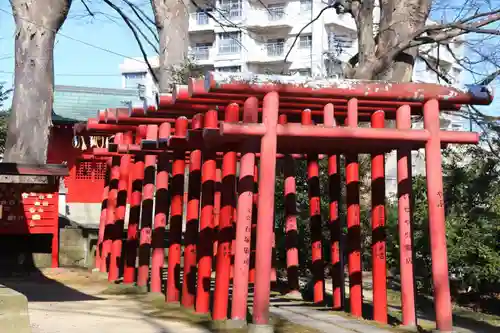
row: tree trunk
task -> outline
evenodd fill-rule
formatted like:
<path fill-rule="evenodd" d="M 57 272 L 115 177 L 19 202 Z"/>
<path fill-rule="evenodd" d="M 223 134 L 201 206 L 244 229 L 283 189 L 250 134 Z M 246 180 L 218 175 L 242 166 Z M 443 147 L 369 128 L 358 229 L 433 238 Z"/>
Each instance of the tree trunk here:
<path fill-rule="evenodd" d="M 365 45 L 366 40 L 371 42 L 366 36 L 371 30 L 371 24 L 361 15 L 356 21 L 357 25 L 358 35 L 365 35 L 365 39 L 361 38 L 358 39 L 359 47 L 359 62 L 355 69 L 349 73 L 351 78 L 358 79 L 370 79 L 385 80 L 397 82 L 411 82 L 417 50 L 416 48 L 411 48 L 399 53 L 394 59 L 387 59 L 383 56 L 401 43 L 411 39 L 413 34 L 420 29 L 424 27 L 430 11 L 431 5 L 431 0 L 380 0 L 380 11 L 379 34 L 374 57 L 363 57 L 366 48 L 372 49 L 372 44 Z"/>
<path fill-rule="evenodd" d="M 160 92 L 170 92 L 173 82 L 172 75 L 173 71 L 180 69 L 185 63 L 187 55 L 189 42 L 188 27 L 189 21 L 188 4 L 184 3 L 184 0 L 151 0 L 160 42 L 159 69 L 159 88 Z"/>
<path fill-rule="evenodd" d="M 380 29 L 381 29 L 379 44 L 379 50 L 385 52 L 403 41 L 409 40 L 416 31 L 424 27 L 430 11 L 431 5 L 431 1 L 427 0 L 387 0 L 382 1 Z M 382 80 L 387 80 L 399 82 L 411 82 L 414 65 L 417 54 L 417 48 L 412 48 L 402 52 L 393 59 L 392 63 L 382 68 L 380 72 L 376 73 L 374 78 Z"/>
<path fill-rule="evenodd" d="M 51 115 L 53 104 L 53 88 L 54 84 L 53 61 L 53 51 L 56 34 L 66 18 L 71 4 L 71 0 L 10 0 L 16 25 L 15 42 L 15 73 L 14 92 L 6 144 L 6 150 L 4 158 L 5 162 L 16 162 L 45 164 L 47 156 L 47 148 L 51 124 Z"/>

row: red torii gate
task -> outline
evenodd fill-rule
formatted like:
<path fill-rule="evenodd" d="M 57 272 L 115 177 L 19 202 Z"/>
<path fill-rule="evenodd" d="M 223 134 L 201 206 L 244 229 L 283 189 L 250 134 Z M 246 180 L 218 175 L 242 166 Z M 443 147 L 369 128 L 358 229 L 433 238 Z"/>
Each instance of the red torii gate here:
<path fill-rule="evenodd" d="M 274 240 L 274 193 L 276 158 L 285 158 L 285 195 L 294 194 L 293 154 L 306 154 L 308 169 L 314 288 L 314 302 L 322 302 L 324 296 L 318 158 L 318 153 L 327 155 L 330 180 L 330 219 L 334 291 L 333 307 L 342 308 L 343 269 L 340 264 L 340 222 L 338 216 L 340 192 L 339 155 L 344 154 L 346 162 L 347 245 L 350 286 L 350 311 L 355 316 L 362 316 L 359 204 L 359 177 L 357 153 L 372 154 L 372 207 L 374 320 L 387 323 L 385 240 L 383 228 L 385 221 L 384 153 L 396 149 L 398 153 L 398 199 L 403 325 L 416 324 L 414 298 L 411 232 L 411 150 L 425 147 L 433 278 L 435 293 L 437 329 L 450 332 L 452 325 L 442 190 L 441 149 L 443 145 L 478 143 L 478 133 L 440 131 L 439 126 L 439 110 L 458 110 L 462 104 L 490 104 L 492 93 L 484 87 L 472 87 L 467 91 L 431 84 L 365 82 L 344 80 L 312 80 L 305 78 L 240 74 L 209 73 L 204 80 L 190 80 L 189 86 L 176 86 L 173 95 L 160 95 L 158 107 L 108 110 L 98 113 L 98 119 L 87 122 L 87 130 L 102 133 L 117 133 L 109 150 L 94 153 L 121 158 L 121 163 L 112 163 L 107 203 L 101 218 L 100 241 L 103 245 L 99 258 L 102 270 L 107 268 L 105 258 L 111 250 L 110 280 L 116 280 L 117 264 L 116 260 L 121 243 L 115 230 L 111 248 L 105 230 L 108 225 L 123 227 L 120 221 L 124 218 L 123 200 L 115 200 L 115 193 L 126 191 L 127 165 L 131 155 L 135 155 L 134 182 L 139 182 L 143 173 L 142 207 L 150 206 L 150 214 L 142 214 L 140 244 L 147 244 L 151 236 L 154 176 L 146 177 L 148 168 L 152 171 L 157 160 L 157 209 L 163 215 L 155 216 L 154 227 L 164 228 L 168 214 L 168 201 L 170 197 L 170 243 L 168 265 L 167 301 L 178 301 L 180 292 L 179 279 L 182 230 L 182 186 L 173 180 L 183 178 L 186 160 L 190 165 L 188 215 L 185 236 L 183 306 L 195 306 L 196 312 L 208 312 L 212 259 L 217 151 L 222 158 L 221 214 L 219 224 L 213 319 L 226 319 L 232 250 L 234 254 L 232 319 L 243 322 L 246 317 L 251 234 L 253 207 L 257 200 L 255 279 L 253 321 L 255 328 L 268 326 L 272 255 Z M 292 269 L 299 263 L 296 246 L 287 251 L 290 291 L 299 288 Z M 153 244 L 151 290 L 158 289 L 157 273 L 163 265 L 163 255 Z M 135 263 L 136 246 L 128 246 L 124 282 L 132 282 Z M 148 249 L 144 255 L 148 260 L 141 262 L 140 248 L 137 285 L 146 285 L 149 261 Z M 287 209 L 286 233 L 296 232 L 295 211 Z M 132 231 L 129 225 L 127 244 L 136 244 L 138 219 L 134 216 Z M 411 114 L 424 116 L 424 129 L 411 129 Z M 235 193 L 237 152 L 240 160 L 238 198 Z M 136 186 L 130 205 L 138 206 L 140 191 Z M 172 164 L 172 188 L 168 189 L 168 163 Z M 396 128 L 385 128 L 385 119 L 396 119 Z M 371 121 L 371 128 L 357 126 L 360 121 Z M 260 161 L 258 178 L 255 169 L 257 153 Z M 197 280 L 191 277 L 195 265 L 198 269 Z M 253 191 L 256 177 L 259 191 Z M 243 122 L 238 121 L 243 107 Z M 159 201 L 162 189 L 167 194 Z M 191 129 L 187 129 L 189 120 L 192 116 Z M 132 134 L 135 130 L 135 141 L 132 145 Z M 224 121 L 217 121 L 224 114 Z"/>

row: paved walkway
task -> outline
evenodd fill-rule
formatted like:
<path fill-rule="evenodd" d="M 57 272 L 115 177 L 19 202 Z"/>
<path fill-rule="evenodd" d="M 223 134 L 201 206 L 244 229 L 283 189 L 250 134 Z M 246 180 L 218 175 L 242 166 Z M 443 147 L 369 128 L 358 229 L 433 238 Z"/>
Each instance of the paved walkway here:
<path fill-rule="evenodd" d="M 158 309 L 146 305 L 142 300 L 122 295 L 103 295 L 102 291 L 109 288 L 109 284 L 97 275 L 83 271 L 62 269 L 49 271 L 35 277 L 2 279 L 3 284 L 22 293 L 28 297 L 30 319 L 33 333 L 82 333 L 95 332 L 124 333 L 209 333 L 207 329 L 174 317 L 161 319 L 151 313 L 158 313 Z M 350 319 L 332 312 L 325 308 L 311 306 L 300 300 L 292 300 L 272 296 L 270 312 L 291 322 L 312 328 L 321 332 L 352 333 L 388 333 L 394 331 L 379 327 L 368 321 Z M 483 325 L 477 322 L 471 322 L 457 329 L 457 332 L 498 332 L 498 327 Z M 371 299 L 371 292 L 368 287 L 364 291 L 364 299 Z M 331 288 L 327 281 L 326 288 L 329 292 Z M 250 301 L 253 295 L 249 295 Z"/>
<path fill-rule="evenodd" d="M 148 308 L 143 302 L 124 295 L 105 295 L 101 292 L 108 288 L 109 284 L 96 274 L 92 274 L 84 271 L 59 269 L 61 270 L 46 270 L 44 275 L 17 279 L 9 279 L 3 282 L 10 287 L 26 295 L 29 300 L 29 312 L 31 325 L 34 333 L 86 333 L 90 332 L 129 333 L 208 333 L 207 329 L 180 321 L 156 319 L 150 314 L 158 309 Z M 315 329 L 321 332 L 353 333 L 358 332 L 384 333 L 389 331 L 380 329 L 360 321 L 347 319 L 340 316 L 305 305 L 300 301 L 278 298 L 272 298 L 271 312 L 291 322 Z M 253 295 L 249 295 L 250 301 Z"/>
<path fill-rule="evenodd" d="M 361 333 L 388 333 L 392 331 L 383 329 L 352 319 L 348 319 L 340 316 L 315 309 L 310 307 L 302 306 L 290 306 L 286 305 L 280 306 L 276 306 L 271 307 L 270 312 L 274 314 L 282 317 L 292 322 L 316 329 L 321 332 L 328 333 L 334 332 L 337 333 L 352 333 L 356 332 Z"/>
<path fill-rule="evenodd" d="M 108 285 L 94 281 L 79 281 L 75 284 L 68 285 L 38 276 L 34 278 L 1 280 L 4 284 L 26 295 L 29 301 L 29 313 L 32 333 L 87 333 L 91 332 L 126 333 L 209 333 L 206 329 L 180 321 L 170 320 L 165 320 L 154 318 L 149 314 L 156 309 L 147 309 L 142 302 L 136 301 L 127 296 L 104 295 L 100 294 Z"/>
<path fill-rule="evenodd" d="M 87 333 L 91 332 L 122 333 L 204 333 L 209 331 L 180 322 L 153 319 L 141 311 L 140 304 L 123 297 L 105 298 L 107 299 L 61 302 L 29 302 L 29 308 L 30 322 L 34 333 Z"/>

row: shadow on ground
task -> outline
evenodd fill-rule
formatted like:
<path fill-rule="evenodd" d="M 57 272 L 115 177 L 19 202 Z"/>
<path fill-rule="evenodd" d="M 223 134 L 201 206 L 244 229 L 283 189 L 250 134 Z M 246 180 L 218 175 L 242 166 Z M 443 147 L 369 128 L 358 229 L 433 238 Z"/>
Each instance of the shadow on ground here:
<path fill-rule="evenodd" d="M 25 295 L 30 302 L 55 302 L 78 301 L 101 300 L 101 298 L 86 294 L 73 288 L 63 283 L 48 277 L 41 271 L 33 265 L 28 264 L 21 267 L 17 267 L 3 268 L 0 272 L 0 284 L 6 287 L 17 291 Z"/>
<path fill-rule="evenodd" d="M 476 312 L 468 308 L 455 307 L 453 310 L 453 323 L 455 327 L 467 329 L 476 332 L 483 332 L 487 333 L 500 332 L 500 327 L 488 323 L 488 314 L 498 315 L 500 312 L 500 301 L 496 300 L 496 313 L 494 313 L 495 306 L 491 307 L 491 303 L 489 310 L 483 312 Z M 416 293 L 416 301 L 417 319 L 435 322 L 435 311 L 433 299 L 431 296 L 421 293 Z M 400 283 L 398 279 L 390 278 L 389 280 L 388 287 L 389 291 L 396 293 L 400 293 Z M 401 311 L 401 307 L 390 305 L 394 309 Z M 500 321 L 500 318 L 496 319 Z"/>
<path fill-rule="evenodd" d="M 500 326 L 492 324 L 488 322 L 488 313 L 475 312 L 468 309 L 456 307 L 453 311 L 453 322 L 455 327 L 469 330 L 473 332 L 496 333 L 500 332 Z M 289 307 L 302 307 L 307 306 L 323 312 L 332 310 L 333 299 L 331 294 L 325 292 L 325 301 L 320 304 L 314 304 L 312 288 L 307 286 L 301 290 L 303 301 L 292 300 L 280 297 L 271 298 L 271 304 L 277 306 L 281 305 Z M 419 332 L 430 332 L 434 329 L 435 321 L 435 313 L 433 299 L 427 295 L 416 295 L 417 317 L 419 321 Z M 399 326 L 402 324 L 401 309 L 399 298 L 400 287 L 398 281 L 391 281 L 388 285 L 388 294 L 393 297 L 397 295 L 397 299 L 389 299 L 388 324 L 392 326 Z M 370 302 L 363 302 L 363 318 L 369 320 L 373 320 L 373 304 Z M 340 315 L 349 317 L 350 308 L 348 296 L 344 303 L 344 311 L 334 311 Z M 282 294 L 286 293 L 286 286 L 278 286 L 274 289 Z M 493 320 L 500 320 L 500 317 Z M 369 289 L 364 285 L 364 288 Z M 499 305 L 498 311 L 500 311 Z"/>

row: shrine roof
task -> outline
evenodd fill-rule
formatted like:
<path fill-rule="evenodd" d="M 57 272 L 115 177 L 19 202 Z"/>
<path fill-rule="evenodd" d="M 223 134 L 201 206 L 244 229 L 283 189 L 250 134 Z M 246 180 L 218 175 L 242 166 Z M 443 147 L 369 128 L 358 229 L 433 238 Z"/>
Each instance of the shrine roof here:
<path fill-rule="evenodd" d="M 68 169 L 66 165 L 60 164 L 34 164 L 12 163 L 2 162 L 0 165 L 0 175 L 11 175 L 34 176 L 65 176 L 69 175 Z"/>
<path fill-rule="evenodd" d="M 136 103 L 140 102 L 138 96 L 137 90 L 131 89 L 117 89 L 93 87 L 70 86 L 62 85 L 55 85 L 54 90 L 53 123 L 57 124 L 65 124 L 85 120 L 96 115 L 97 110 L 112 107 L 125 107 L 127 102 Z"/>

